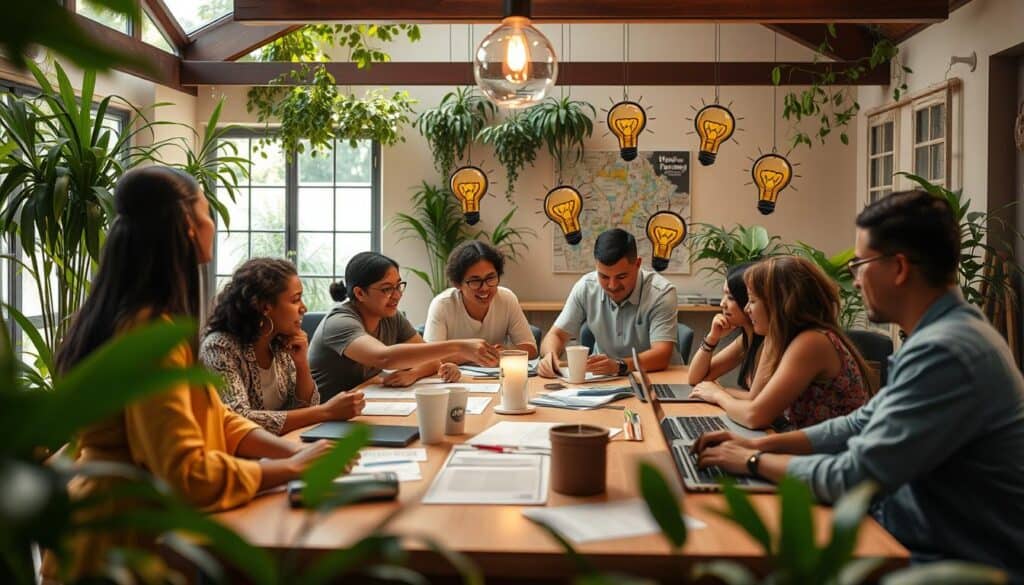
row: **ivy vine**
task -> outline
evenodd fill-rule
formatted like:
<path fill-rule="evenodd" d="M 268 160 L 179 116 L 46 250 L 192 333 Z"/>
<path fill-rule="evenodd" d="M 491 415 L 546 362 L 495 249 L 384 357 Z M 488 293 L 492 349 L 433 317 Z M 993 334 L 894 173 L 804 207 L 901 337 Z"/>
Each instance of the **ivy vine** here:
<path fill-rule="evenodd" d="M 535 132 L 526 115 L 513 112 L 502 123 L 482 129 L 477 137 L 484 144 L 493 145 L 498 162 L 503 166 L 506 172 L 506 200 L 511 200 L 520 171 L 528 164 L 534 164 L 537 152 L 542 144 L 542 138 Z"/>

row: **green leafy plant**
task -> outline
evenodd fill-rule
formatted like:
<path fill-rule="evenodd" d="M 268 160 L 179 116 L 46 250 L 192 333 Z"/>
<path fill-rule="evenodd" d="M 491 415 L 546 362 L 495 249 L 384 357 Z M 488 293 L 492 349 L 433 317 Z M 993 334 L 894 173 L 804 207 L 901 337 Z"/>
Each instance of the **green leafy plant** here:
<path fill-rule="evenodd" d="M 687 244 L 692 262 L 704 260 L 712 261 L 712 265 L 702 267 L 700 271 L 708 273 L 709 280 L 718 280 L 724 278 L 729 268 L 735 265 L 789 252 L 778 235 L 770 236 L 765 228 L 757 225 L 749 226 L 736 225 L 728 229 L 708 224 L 694 224 L 697 229 Z"/>
<path fill-rule="evenodd" d="M 477 137 L 482 143 L 493 145 L 497 160 L 506 170 L 506 198 L 510 202 L 519 173 L 528 164 L 533 164 L 542 142 L 534 127 L 523 114 L 513 113 L 506 118 L 502 123 L 484 128 Z"/>
<path fill-rule="evenodd" d="M 864 308 L 863 298 L 853 284 L 853 276 L 847 268 L 847 263 L 855 256 L 853 247 L 846 249 L 832 256 L 828 256 L 822 251 L 802 241 L 792 248 L 793 252 L 813 261 L 823 272 L 837 284 L 839 289 L 840 303 L 839 323 L 845 329 L 850 329 L 864 324 Z"/>
<path fill-rule="evenodd" d="M 114 97 L 108 96 L 99 101 L 94 112 L 92 107 L 96 72 L 85 72 L 78 96 L 60 63 L 55 63 L 57 86 L 53 86 L 38 67 L 28 65 L 42 92 L 36 99 L 5 95 L 0 104 L 0 128 L 8 146 L 0 162 L 0 231 L 16 235 L 25 253 L 25 264 L 34 276 L 43 319 L 43 335 L 48 347 L 55 348 L 66 330 L 67 318 L 81 306 L 88 288 L 87 274 L 91 263 L 98 259 L 108 220 L 113 216 L 113 187 L 126 169 L 145 161 L 157 161 L 156 154 L 168 141 L 156 141 L 147 146 L 132 145 L 133 139 L 144 133 L 152 134 L 155 126 L 171 122 L 149 122 L 141 111 L 129 105 L 134 113 L 132 121 L 119 137 L 104 125 L 104 117 Z"/>
<path fill-rule="evenodd" d="M 401 128 L 410 123 L 410 117 L 413 113 L 412 105 L 417 102 L 410 97 L 407 91 L 394 92 L 389 98 L 383 90 L 372 90 L 362 99 L 358 99 L 351 95 L 344 97 L 337 102 L 335 109 L 335 134 L 338 139 L 347 140 L 354 149 L 360 140 L 371 140 L 383 146 L 390 146 L 406 140 L 401 133 Z"/>
<path fill-rule="evenodd" d="M 422 112 L 414 124 L 427 141 L 432 153 L 435 167 L 446 182 L 455 166 L 455 161 L 464 159 L 473 142 L 495 114 L 497 110 L 493 104 L 470 87 L 458 87 L 455 91 L 445 94 L 437 107 Z"/>
<path fill-rule="evenodd" d="M 416 239 L 422 241 L 427 251 L 429 271 L 407 268 L 428 285 L 435 296 L 450 286 L 444 273 L 449 255 L 456 246 L 469 239 L 482 238 L 489 241 L 512 261 L 517 260 L 521 252 L 527 247 L 523 237 L 527 235 L 536 236 L 535 232 L 528 228 L 519 228 L 508 226 L 517 209 L 511 210 L 491 232 L 481 231 L 473 233 L 463 219 L 461 207 L 449 190 L 422 182 L 411 200 L 415 210 L 413 214 L 397 213 L 390 223 L 397 228 L 402 239 Z"/>
<path fill-rule="evenodd" d="M 574 100 L 569 97 L 559 98 L 549 97 L 539 104 L 529 109 L 526 114 L 528 121 L 555 161 L 559 182 L 565 161 L 579 162 L 583 157 L 585 140 L 593 134 L 593 120 L 596 115 L 595 107 L 586 101 Z"/>
<path fill-rule="evenodd" d="M 827 24 L 822 42 L 817 46 L 812 63 L 824 65 L 822 71 L 794 66 L 775 66 L 771 72 L 772 85 L 779 86 L 784 76 L 790 78 L 797 73 L 809 75 L 812 81 L 807 88 L 798 92 L 787 92 L 783 100 L 783 118 L 798 123 L 805 118 L 816 118 L 820 124 L 813 137 L 823 145 L 832 131 L 838 131 L 842 144 L 849 144 L 849 137 L 845 130 L 860 110 L 860 105 L 851 94 L 851 83 L 883 64 L 892 62 L 905 74 L 912 73 L 911 69 L 903 65 L 898 58 L 899 47 L 878 32 L 877 27 L 872 29 L 875 39 L 870 55 L 854 61 L 850 67 L 837 70 L 823 55 L 834 52 L 832 40 L 838 37 L 834 24 Z M 812 135 L 795 128 L 791 140 L 793 148 L 802 144 L 813 148 Z M 902 92 L 908 88 L 905 82 L 900 82 L 893 90 L 893 99 L 898 101 Z"/>

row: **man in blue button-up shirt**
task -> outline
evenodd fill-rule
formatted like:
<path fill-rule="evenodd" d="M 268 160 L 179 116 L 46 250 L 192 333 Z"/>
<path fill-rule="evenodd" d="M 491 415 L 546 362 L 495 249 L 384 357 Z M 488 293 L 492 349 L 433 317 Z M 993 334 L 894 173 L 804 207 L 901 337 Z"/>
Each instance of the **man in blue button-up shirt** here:
<path fill-rule="evenodd" d="M 579 336 L 582 325 L 587 324 L 595 338 L 594 354 L 588 358 L 587 371 L 597 374 L 623 375 L 634 368 L 630 354 L 635 346 L 646 371 L 660 371 L 670 364 L 682 364 L 682 359 L 676 349 L 678 302 L 675 286 L 659 274 L 641 269 L 642 260 L 638 255 L 635 237 L 624 230 L 616 228 L 601 233 L 595 241 L 596 270 L 583 276 L 574 286 L 559 316 L 541 343 L 538 372 L 541 376 L 554 377 L 557 372 L 556 360 L 570 339 Z"/>
<path fill-rule="evenodd" d="M 896 322 L 909 338 L 890 360 L 888 383 L 868 404 L 852 413 L 799 431 L 750 440 L 726 434 L 706 435 L 698 444 L 701 465 L 719 465 L 734 473 L 754 473 L 776 481 L 786 473 L 806 481 L 820 501 L 833 502 L 861 481 L 874 480 L 885 490 L 872 513 L 912 553 L 913 560 L 964 559 L 1007 569 L 1015 582 L 1024 582 L 1024 381 L 1004 340 L 975 307 L 965 302 L 955 284 L 961 243 L 955 219 L 947 203 L 920 190 L 891 195 L 866 208 L 857 218 L 856 258 L 849 264 L 873 322 Z"/>

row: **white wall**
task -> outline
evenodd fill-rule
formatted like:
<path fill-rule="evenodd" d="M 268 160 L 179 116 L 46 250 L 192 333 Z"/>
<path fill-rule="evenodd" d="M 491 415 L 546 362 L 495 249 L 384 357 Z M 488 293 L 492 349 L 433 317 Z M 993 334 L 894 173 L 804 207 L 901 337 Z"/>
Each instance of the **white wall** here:
<path fill-rule="evenodd" d="M 751 159 L 772 146 L 771 87 L 722 87 L 721 97 L 741 119 L 736 143 L 724 145 L 714 166 L 705 168 L 696 163 L 695 137 L 686 135 L 691 127 L 692 106 L 713 98 L 713 87 L 632 87 L 629 94 L 635 99 L 642 95 L 654 118 L 647 127 L 655 132 L 641 137 L 641 149 L 683 148 L 692 150 L 692 221 L 719 224 L 761 224 L 791 243 L 801 239 L 831 253 L 852 246 L 857 140 L 852 134 L 849 147 L 836 140 L 809 150 L 803 146 L 791 156 L 800 177 L 783 193 L 774 216 L 761 216 L 756 210 L 756 189 L 748 184 Z M 516 187 L 515 200 L 520 209 L 512 223 L 537 229 L 540 237 L 531 241 L 527 260 L 508 267 L 505 282 L 524 300 L 561 300 L 579 276 L 552 273 L 551 242 L 553 228 L 538 215 L 539 201 L 554 181 L 553 163 L 546 154 L 540 154 L 536 166 L 524 170 Z M 425 179 L 439 184 L 425 140 L 412 128 L 405 129 L 406 142 L 383 151 L 383 218 L 386 223 L 396 212 L 409 210 L 410 189 Z M 630 27 L 630 60 L 675 61 L 712 60 L 713 25 L 634 25 Z M 563 60 L 591 61 L 622 61 L 622 25 L 541 26 Z M 386 47 L 395 61 L 464 61 L 469 49 L 467 25 L 425 25 L 420 43 L 396 42 Z M 760 25 L 722 25 L 722 60 L 773 60 L 776 36 Z M 255 123 L 255 117 L 245 111 L 246 87 L 201 87 L 196 116 L 202 122 L 221 95 L 226 97 L 223 122 Z M 384 231 L 383 251 L 407 266 L 421 267 L 427 259 L 420 241 L 399 242 L 392 231 Z M 402 306 L 414 322 L 423 322 L 430 293 L 427 287 L 413 277 Z M 622 87 L 566 87 L 573 97 L 588 100 L 600 109 L 621 96 Z M 489 228 L 509 210 L 502 191 L 486 201 L 480 226 Z M 435 106 L 450 87 L 393 88 L 409 90 L 421 110 Z M 715 292 L 721 283 L 706 284 L 704 277 L 695 275 L 670 277 L 681 291 Z M 777 41 L 779 59 L 810 60 L 811 52 L 780 36 Z M 484 169 L 494 169 L 499 188 L 504 184 L 504 173 L 484 146 L 473 149 L 474 159 L 484 158 Z M 614 137 L 606 136 L 602 120 L 587 147 L 597 149 L 615 149 Z M 786 150 L 788 123 L 778 120 L 779 150 Z M 474 43 L 491 29 L 479 24 L 474 27 Z M 561 49 L 563 35 L 571 36 L 565 49 Z M 783 92 L 779 89 L 779 112 Z"/>

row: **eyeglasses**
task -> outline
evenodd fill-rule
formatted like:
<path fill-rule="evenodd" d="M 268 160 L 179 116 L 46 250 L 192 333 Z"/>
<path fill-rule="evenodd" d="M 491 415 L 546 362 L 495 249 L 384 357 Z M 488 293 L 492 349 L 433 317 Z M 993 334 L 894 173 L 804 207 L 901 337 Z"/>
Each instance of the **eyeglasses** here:
<path fill-rule="evenodd" d="M 485 283 L 489 287 L 493 287 L 497 286 L 500 280 L 500 276 L 496 274 L 492 274 L 484 278 L 475 278 L 464 281 L 464 282 L 471 290 L 480 290 Z"/>
<path fill-rule="evenodd" d="M 881 259 L 890 257 L 892 254 L 881 254 L 864 259 L 854 258 L 847 262 L 847 269 L 854 278 L 856 278 L 861 266 Z"/>
<path fill-rule="evenodd" d="M 404 293 L 407 286 L 407 281 L 401 281 L 395 286 L 385 286 L 374 289 L 378 290 L 388 297 L 393 296 L 396 292 L 400 294 Z"/>

